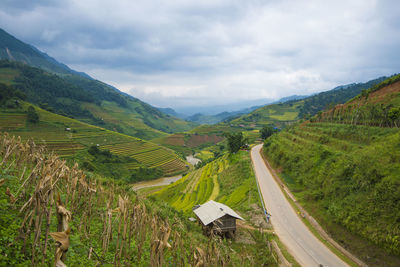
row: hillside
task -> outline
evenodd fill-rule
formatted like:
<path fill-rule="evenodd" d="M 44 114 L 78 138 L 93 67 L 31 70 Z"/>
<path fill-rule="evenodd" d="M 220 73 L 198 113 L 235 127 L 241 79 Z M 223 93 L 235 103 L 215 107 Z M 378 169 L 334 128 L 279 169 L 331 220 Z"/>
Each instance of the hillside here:
<path fill-rule="evenodd" d="M 75 75 L 65 75 L 61 77 L 57 75 L 46 72 L 40 69 L 30 67 L 17 62 L 4 61 L 0 61 L 0 83 L 11 85 L 18 89 L 25 94 L 27 100 L 48 110 L 62 115 L 69 116 L 88 123 L 136 137 L 147 140 L 178 131 L 185 131 L 192 128 L 193 124 L 170 116 L 162 113 L 155 108 L 137 99 L 121 93 L 113 88 L 99 81 L 89 79 Z"/>
<path fill-rule="evenodd" d="M 85 173 L 75 165 L 69 165 L 55 156 L 47 154 L 44 147 L 35 145 L 31 142 L 22 143 L 6 134 L 0 134 L 0 141 L 0 213 L 0 266 L 56 266 L 93 266 L 234 266 L 243 265 L 260 266 L 264 264 L 271 266 L 278 266 L 271 249 L 270 236 L 252 230 L 246 241 L 225 241 L 215 237 L 206 237 L 201 232 L 201 228 L 164 203 L 148 199 L 139 199 L 126 183 L 117 183 L 99 176 Z"/>
<path fill-rule="evenodd" d="M 182 154 L 187 155 L 193 154 L 197 151 L 203 148 L 207 147 L 212 146 L 224 140 L 224 137 L 213 133 L 207 134 L 201 134 L 181 133 L 177 133 L 164 137 L 151 140 L 153 142 L 172 149 Z"/>
<path fill-rule="evenodd" d="M 36 48 L 17 39 L 0 28 L 0 83 L 13 84 L 27 95 L 28 101 L 37 105 L 41 104 L 62 115 L 71 116 L 85 122 L 147 140 L 165 135 L 165 134 L 190 130 L 196 125 L 163 113 L 157 109 L 127 94 L 121 92 L 116 88 L 94 79 L 84 73 L 76 71 L 50 57 Z"/>
<path fill-rule="evenodd" d="M 36 123 L 29 122 L 27 111 L 30 104 L 22 101 L 8 100 L 6 104 L 2 103 L 4 100 L 4 95 L 0 94 L 0 127 L 0 131 L 6 131 L 13 135 L 19 136 L 24 140 L 31 139 L 40 144 L 46 144 L 49 150 L 54 151 L 62 157 L 67 158 L 76 159 L 89 170 L 95 171 L 114 178 L 123 178 L 129 181 L 134 181 L 137 179 L 133 176 L 140 167 L 145 168 L 149 168 L 163 170 L 158 175 L 169 175 L 185 171 L 186 169 L 185 164 L 173 151 L 150 142 L 145 141 L 126 135 L 94 126 L 35 107 L 40 120 Z M 114 155 L 122 157 L 120 158 L 109 155 L 102 155 L 107 158 L 102 158 L 101 153 L 89 153 L 89 148 L 97 145 L 100 150 L 108 150 Z M 0 90 L 1 93 L 5 91 Z M 12 103 L 14 107 L 10 106 Z"/>
<path fill-rule="evenodd" d="M 186 214 L 190 214 L 195 205 L 204 203 L 211 199 L 225 204 L 241 213 L 244 217 L 255 220 L 256 214 L 260 215 L 263 222 L 262 210 L 260 204 L 255 177 L 252 168 L 249 153 L 246 151 L 241 151 L 236 154 L 225 155 L 209 163 L 203 167 L 191 172 L 176 182 L 153 194 L 156 198 L 166 202 L 176 209 Z"/>
<path fill-rule="evenodd" d="M 379 83 L 386 78 L 383 77 L 363 83 L 353 84 L 337 87 L 329 91 L 323 92 L 307 97 L 301 99 L 297 99 L 281 103 L 273 104 L 264 106 L 250 113 L 231 120 L 227 122 L 231 125 L 255 128 L 260 128 L 264 125 L 268 124 L 272 124 L 279 127 L 292 123 L 300 119 L 312 116 L 331 105 L 344 103 L 350 99 L 361 93 L 362 90 L 367 89 Z"/>
<path fill-rule="evenodd" d="M 314 117 L 310 121 L 291 127 L 265 140 L 264 151 L 266 156 L 298 199 L 335 239 L 371 266 L 398 266 L 400 262 L 400 212 L 399 208 L 400 190 L 400 133 L 398 127 L 400 114 L 399 110 L 400 104 L 400 76 L 395 76 L 373 87 L 346 103 L 335 107 Z"/>

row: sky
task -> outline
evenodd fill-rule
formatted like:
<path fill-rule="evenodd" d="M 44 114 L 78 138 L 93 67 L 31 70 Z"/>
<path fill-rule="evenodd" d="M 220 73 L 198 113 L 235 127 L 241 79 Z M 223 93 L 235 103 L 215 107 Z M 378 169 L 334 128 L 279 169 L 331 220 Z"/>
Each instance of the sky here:
<path fill-rule="evenodd" d="M 223 105 L 260 99 L 277 99 L 294 94 L 305 95 L 334 88 L 339 85 L 366 81 L 400 72 L 400 1 L 346 0 L 325 1 L 319 0 L 244 0 L 240 1 L 210 0 L 171 0 L 165 1 L 141 0 L 0 0 L 0 27 L 24 42 L 31 44 L 63 63 L 78 71 L 83 71 L 92 76 L 155 106 L 177 108 L 181 107 Z"/>

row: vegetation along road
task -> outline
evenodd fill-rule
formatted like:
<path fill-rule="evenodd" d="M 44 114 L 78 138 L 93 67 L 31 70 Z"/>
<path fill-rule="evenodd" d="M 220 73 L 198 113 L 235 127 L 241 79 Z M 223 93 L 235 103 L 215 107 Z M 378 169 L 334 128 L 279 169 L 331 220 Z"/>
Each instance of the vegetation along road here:
<path fill-rule="evenodd" d="M 300 219 L 283 194 L 279 186 L 275 181 L 269 170 L 266 166 L 260 153 L 263 144 L 254 147 L 251 152 L 251 156 L 257 178 L 267 211 L 272 215 L 271 222 L 277 235 L 286 246 L 288 250 L 302 266 L 347 266 L 347 264 L 340 259 L 312 234 Z"/>

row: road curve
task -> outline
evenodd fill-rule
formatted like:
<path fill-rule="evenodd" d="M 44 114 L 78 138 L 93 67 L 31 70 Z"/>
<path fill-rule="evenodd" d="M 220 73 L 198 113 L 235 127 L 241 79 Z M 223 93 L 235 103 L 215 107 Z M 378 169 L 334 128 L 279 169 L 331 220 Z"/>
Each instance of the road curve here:
<path fill-rule="evenodd" d="M 277 235 L 287 248 L 290 254 L 303 266 L 329 266 L 333 267 L 340 266 L 349 266 L 333 253 L 320 241 L 313 235 L 298 216 L 285 197 L 279 186 L 266 166 L 260 153 L 262 148 L 262 144 L 252 148 L 251 153 L 251 157 L 255 172 L 264 201 L 265 206 L 268 212 L 272 215 L 271 222 Z"/>

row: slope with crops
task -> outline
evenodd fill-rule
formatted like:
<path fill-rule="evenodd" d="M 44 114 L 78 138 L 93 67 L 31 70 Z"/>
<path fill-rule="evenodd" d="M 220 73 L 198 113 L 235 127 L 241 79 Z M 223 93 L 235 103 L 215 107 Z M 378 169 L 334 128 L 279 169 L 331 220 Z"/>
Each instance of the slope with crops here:
<path fill-rule="evenodd" d="M 255 231 L 252 235 L 254 239 L 252 245 L 238 242 L 229 243 L 217 238 L 203 236 L 199 228 L 163 203 L 150 200 L 140 200 L 128 185 L 86 173 L 74 165 L 68 165 L 66 161 L 59 159 L 56 155 L 47 153 L 45 147 L 37 145 L 33 141 L 21 142 L 19 138 L 11 137 L 7 134 L 0 134 L 0 141 L 0 223 L 0 266 L 7 266 L 66 266 L 163 266 L 167 265 L 178 266 L 219 266 L 256 265 L 267 264 L 272 266 L 277 264 L 271 252 L 268 237 Z"/>
<path fill-rule="evenodd" d="M 248 215 L 254 211 L 253 207 L 259 205 L 259 201 L 255 177 L 251 165 L 248 151 L 240 151 L 235 154 L 227 154 L 211 162 L 199 169 L 192 171 L 181 179 L 154 194 L 156 198 L 166 202 L 179 211 L 190 214 L 194 206 L 198 204 L 202 204 L 210 200 L 214 200 L 223 203 L 240 212 L 243 216 L 248 217 Z M 262 212 L 258 207 L 257 211 Z"/>
<path fill-rule="evenodd" d="M 212 146 L 224 140 L 224 138 L 222 135 L 218 135 L 214 133 L 203 134 L 191 133 L 186 132 L 184 133 L 176 133 L 167 136 L 155 139 L 151 141 L 172 149 L 182 154 L 187 155 L 194 154 L 195 152 L 207 147 Z"/>
<path fill-rule="evenodd" d="M 20 100 L 16 100 L 15 96 L 7 94 L 10 90 L 2 90 L 3 86 L 0 86 L 0 131 L 7 131 L 14 135 L 19 136 L 24 140 L 31 139 L 38 143 L 47 145 L 49 150 L 57 152 L 60 156 L 77 160 L 87 169 L 91 171 L 96 171 L 115 178 L 124 178 L 129 180 L 132 172 L 141 167 L 158 169 L 162 172 L 157 176 L 175 174 L 186 170 L 185 163 L 172 151 L 159 145 L 136 138 L 94 126 L 44 110 L 38 107 L 32 108 L 38 117 L 36 121 L 31 121 L 29 117 L 29 112 L 30 104 Z M 96 147 L 98 151 L 94 149 L 90 150 L 91 147 Z"/>
<path fill-rule="evenodd" d="M 398 266 L 400 262 L 400 147 L 400 132 L 398 127 L 400 122 L 400 76 L 394 76 L 375 86 L 343 105 L 339 105 L 314 117 L 308 122 L 291 127 L 266 139 L 264 147 L 265 155 L 280 172 L 283 179 L 299 200 L 318 220 L 334 238 L 367 263 L 374 266 Z"/>

